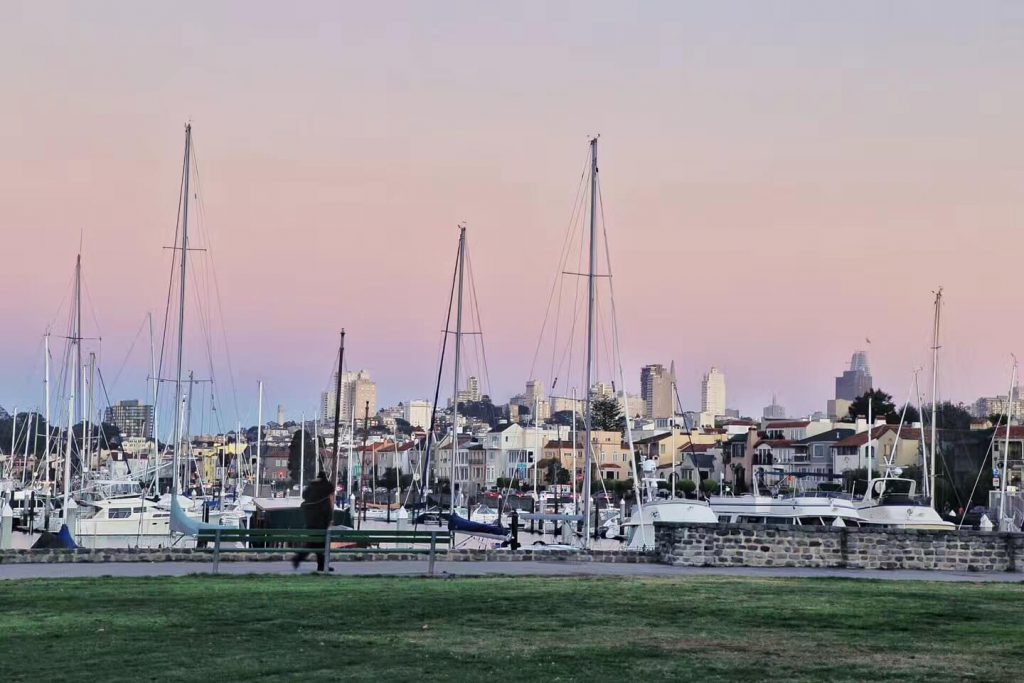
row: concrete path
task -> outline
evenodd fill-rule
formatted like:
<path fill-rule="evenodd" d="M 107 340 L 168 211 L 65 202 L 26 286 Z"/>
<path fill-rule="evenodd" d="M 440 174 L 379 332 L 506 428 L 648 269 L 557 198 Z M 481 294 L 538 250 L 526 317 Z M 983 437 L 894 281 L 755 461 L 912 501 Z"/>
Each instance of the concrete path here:
<path fill-rule="evenodd" d="M 675 567 L 655 564 L 579 563 L 562 561 L 472 562 L 438 561 L 435 574 L 440 577 L 471 576 L 570 576 L 579 577 L 614 576 L 679 578 L 693 576 L 723 576 L 765 578 L 825 578 L 940 581 L 947 582 L 981 582 L 1024 583 L 1024 573 L 966 573 L 931 571 L 784 568 L 725 568 Z M 188 562 L 128 562 L 120 563 L 0 564 L 0 580 L 44 578 L 183 576 L 210 573 L 210 563 Z M 425 561 L 383 561 L 371 562 L 337 561 L 332 564 L 335 576 L 423 576 L 428 568 Z M 298 573 L 287 562 L 221 562 L 220 573 L 230 575 L 288 575 L 311 572 L 314 563 L 306 562 Z"/>

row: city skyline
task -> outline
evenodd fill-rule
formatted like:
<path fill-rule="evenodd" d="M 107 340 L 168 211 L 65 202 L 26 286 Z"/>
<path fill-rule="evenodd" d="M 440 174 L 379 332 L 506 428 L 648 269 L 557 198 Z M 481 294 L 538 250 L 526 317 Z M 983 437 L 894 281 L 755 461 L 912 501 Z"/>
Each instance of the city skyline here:
<path fill-rule="evenodd" d="M 1013 29 L 1024 19 L 1020 6 L 993 3 L 985 14 L 947 3 L 884 5 L 871 3 L 849 8 L 802 8 L 802 16 L 782 16 L 752 2 L 743 10 L 662 6 L 657 13 L 600 5 L 581 23 L 578 8 L 404 8 L 400 22 L 386 9 L 322 6 L 316 18 L 285 14 L 268 5 L 222 6 L 197 9 L 14 4 L 0 32 L 0 55 L 23 68 L 7 77 L 8 106 L 1 113 L 0 201 L 12 253 L 2 274 L 9 331 L 0 340 L 0 404 L 9 410 L 42 404 L 42 336 L 48 327 L 60 335 L 60 310 L 81 238 L 90 327 L 103 339 L 100 362 L 111 381 L 110 399 L 148 399 L 149 353 L 137 332 L 149 312 L 162 317 L 185 120 L 193 121 L 204 211 L 218 275 L 234 379 L 220 366 L 222 392 L 234 385 L 243 422 L 256 420 L 256 380 L 266 383 L 265 416 L 282 403 L 291 417 L 313 412 L 330 383 L 338 331 L 347 328 L 348 369 L 367 368 L 380 387 L 379 405 L 431 398 L 458 221 L 467 221 L 491 374 L 479 388 L 502 403 L 530 378 L 529 364 L 589 134 L 602 133 L 602 186 L 618 300 L 627 392 L 640 393 L 639 368 L 658 359 L 674 359 L 684 408 L 699 407 L 700 377 L 714 364 L 729 377 L 729 406 L 757 416 L 774 392 L 794 415 L 822 410 L 849 355 L 869 336 L 873 382 L 902 402 L 915 369 L 929 364 L 932 290 L 945 286 L 939 397 L 965 402 L 1006 392 L 1011 351 L 1024 329 L 1024 302 L 997 283 L 1014 264 L 1021 143 L 1015 129 L 1024 107 L 1020 91 L 1007 88 L 1024 53 Z M 671 321 L 672 298 L 691 302 L 708 293 L 707 316 Z"/>

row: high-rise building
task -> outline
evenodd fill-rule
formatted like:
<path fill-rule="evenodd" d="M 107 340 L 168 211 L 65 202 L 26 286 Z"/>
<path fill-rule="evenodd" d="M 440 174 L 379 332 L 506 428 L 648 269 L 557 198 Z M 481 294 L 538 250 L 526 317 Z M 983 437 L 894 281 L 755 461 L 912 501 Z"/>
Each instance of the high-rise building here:
<path fill-rule="evenodd" d="M 716 416 L 724 416 L 726 408 L 726 390 L 725 375 L 718 368 L 713 366 L 708 373 L 703 376 L 701 388 L 701 412 Z"/>
<path fill-rule="evenodd" d="M 413 427 L 417 427 L 429 430 L 432 410 L 432 402 L 425 400 L 411 400 L 405 406 L 405 412 L 404 419 Z"/>
<path fill-rule="evenodd" d="M 763 417 L 769 419 L 781 419 L 786 417 L 786 412 L 784 406 L 778 405 L 776 396 L 773 394 L 771 404 L 763 409 Z"/>
<path fill-rule="evenodd" d="M 667 371 L 662 364 L 655 364 L 644 366 L 641 370 L 641 398 L 645 404 L 645 413 L 646 417 L 655 419 L 672 417 L 674 412 L 673 387 L 675 380 L 674 360 Z"/>
<path fill-rule="evenodd" d="M 466 381 L 466 388 L 458 392 L 457 399 L 460 403 L 475 402 L 479 402 L 481 399 L 481 395 L 478 378 L 474 376 L 469 376 Z"/>
<path fill-rule="evenodd" d="M 872 389 L 872 381 L 866 351 L 856 351 L 851 358 L 850 369 L 843 372 L 843 374 L 835 379 L 835 398 L 852 401 Z"/>
<path fill-rule="evenodd" d="M 525 406 L 531 415 L 536 414 L 531 420 L 535 417 L 537 421 L 542 421 L 550 418 L 552 411 L 551 404 L 544 395 L 543 381 L 536 379 L 531 379 L 526 382 L 525 392 L 511 397 L 509 401 L 510 405 Z"/>
<path fill-rule="evenodd" d="M 353 406 L 355 419 L 363 420 L 367 400 L 369 403 L 369 409 L 370 415 L 375 415 L 377 411 L 377 399 L 376 386 L 367 371 L 361 370 L 357 372 L 346 372 L 341 375 L 341 422 L 347 421 L 352 414 Z M 335 417 L 335 389 L 337 385 L 337 372 L 332 379 L 333 383 L 329 390 L 321 394 L 321 413 L 325 422 L 332 422 Z"/>
<path fill-rule="evenodd" d="M 117 426 L 124 438 L 139 438 L 152 439 L 153 432 L 154 406 L 146 404 L 142 404 L 137 400 L 122 400 L 105 409 L 104 422 Z"/>

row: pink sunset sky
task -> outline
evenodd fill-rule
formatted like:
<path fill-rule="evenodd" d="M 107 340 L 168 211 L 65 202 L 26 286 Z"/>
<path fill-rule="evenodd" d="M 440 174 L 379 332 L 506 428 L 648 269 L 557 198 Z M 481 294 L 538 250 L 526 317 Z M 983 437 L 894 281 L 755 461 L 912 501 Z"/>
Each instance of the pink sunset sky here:
<path fill-rule="evenodd" d="M 330 375 L 340 327 L 348 328 L 349 368 L 367 368 L 378 382 L 380 405 L 431 395 L 459 221 L 467 223 L 495 402 L 523 390 L 590 135 L 601 133 L 601 174 L 628 388 L 638 393 L 640 365 L 675 360 L 684 407 L 698 407 L 700 376 L 713 364 L 726 372 L 729 405 L 758 416 L 774 392 L 793 415 L 822 410 L 853 350 L 868 346 L 875 383 L 903 400 L 915 367 L 929 365 L 932 290 L 946 288 L 940 395 L 961 402 L 1006 391 L 1011 360 L 1024 332 L 1024 299 L 1018 287 L 1024 178 L 1024 4 L 1015 2 L 756 2 L 576 3 L 94 3 L 6 2 L 0 5 L 0 221 L 3 231 L 0 403 L 8 409 L 42 404 L 42 337 L 49 324 L 58 329 L 81 236 L 90 309 L 86 331 L 102 334 L 101 360 L 112 399 L 145 398 L 149 337 L 136 335 L 148 311 L 163 316 L 186 120 L 193 124 L 208 245 L 213 251 L 242 422 L 254 423 L 257 379 L 265 380 L 269 419 L 280 402 L 292 418 L 313 412 Z"/>

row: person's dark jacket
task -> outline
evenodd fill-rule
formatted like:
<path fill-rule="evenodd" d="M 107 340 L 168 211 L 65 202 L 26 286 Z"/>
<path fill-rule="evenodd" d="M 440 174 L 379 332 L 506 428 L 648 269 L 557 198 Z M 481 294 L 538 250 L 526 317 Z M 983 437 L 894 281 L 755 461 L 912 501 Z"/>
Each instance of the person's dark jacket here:
<path fill-rule="evenodd" d="M 307 529 L 326 529 L 331 525 L 333 516 L 333 506 L 330 498 L 334 492 L 334 487 L 332 483 L 323 479 L 314 479 L 306 487 L 302 495 L 303 501 L 302 505 Z"/>

